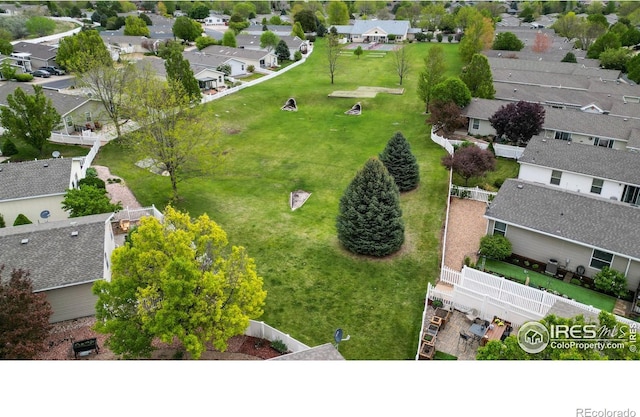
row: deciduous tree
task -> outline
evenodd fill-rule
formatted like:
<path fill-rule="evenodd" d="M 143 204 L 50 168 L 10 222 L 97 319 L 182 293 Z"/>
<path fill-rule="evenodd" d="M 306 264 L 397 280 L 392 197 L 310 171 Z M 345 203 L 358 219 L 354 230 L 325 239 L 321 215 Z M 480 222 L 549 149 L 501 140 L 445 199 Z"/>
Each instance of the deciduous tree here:
<path fill-rule="evenodd" d="M 146 24 L 144 20 L 136 16 L 130 15 L 125 18 L 125 23 L 124 36 L 142 36 L 149 37 L 150 31 Z"/>
<path fill-rule="evenodd" d="M 489 48 L 493 40 L 494 28 L 491 19 L 484 17 L 476 20 L 473 20 L 465 30 L 463 38 L 460 42 L 459 51 L 461 57 L 464 63 L 469 63 L 475 53 L 479 53 L 483 50 Z"/>
<path fill-rule="evenodd" d="M 327 47 L 328 68 L 330 74 L 331 84 L 334 84 L 334 78 L 337 67 L 338 58 L 340 54 L 340 46 L 338 41 L 338 37 L 334 32 L 330 32 L 328 36 L 326 37 Z"/>
<path fill-rule="evenodd" d="M 520 101 L 516 103 L 511 103 L 501 106 L 496 113 L 489 118 L 489 122 L 496 131 L 498 137 L 504 136 L 520 145 L 525 144 L 530 140 L 532 136 L 541 132 L 545 117 L 545 112 L 544 108 L 541 104 L 524 101 Z"/>
<path fill-rule="evenodd" d="M 6 129 L 6 133 L 11 139 L 22 141 L 41 152 L 45 143 L 50 136 L 52 129 L 61 122 L 61 117 L 53 105 L 51 99 L 47 98 L 44 94 L 41 86 L 33 84 L 34 94 L 26 94 L 19 86 L 13 93 L 7 96 L 7 106 L 0 107 L 0 124 Z"/>
<path fill-rule="evenodd" d="M 627 65 L 632 56 L 632 52 L 626 48 L 619 48 L 615 49 L 607 49 L 600 54 L 599 58 L 601 67 L 607 69 L 612 69 L 619 70 L 626 73 L 627 71 Z"/>
<path fill-rule="evenodd" d="M 295 37 L 297 36 L 300 40 L 305 40 L 305 34 L 300 23 L 301 22 L 295 22 L 292 28 L 291 35 L 291 36 Z"/>
<path fill-rule="evenodd" d="M 338 238 L 345 248 L 354 253 L 379 257 L 391 254 L 399 250 L 404 242 L 404 226 L 400 205 L 398 188 L 393 178 L 379 159 L 371 157 L 357 174 L 345 191 L 340 200 L 337 222 Z"/>
<path fill-rule="evenodd" d="M 105 66 L 114 65 L 111 56 L 97 30 L 91 29 L 81 31 L 75 35 L 62 38 L 59 43 L 59 47 L 56 54 L 56 62 L 65 69 L 72 72 L 83 73 L 95 66 Z"/>
<path fill-rule="evenodd" d="M 224 46 L 231 47 L 235 48 L 237 46 L 237 42 L 234 31 L 230 30 L 226 30 L 224 34 L 222 40 L 222 45 Z"/>
<path fill-rule="evenodd" d="M 587 58 L 595 59 L 599 59 L 601 53 L 608 49 L 617 49 L 622 47 L 622 44 L 619 38 L 615 33 L 608 32 L 603 35 L 597 38 L 595 42 L 588 48 L 587 54 Z"/>
<path fill-rule="evenodd" d="M 524 48 L 524 44 L 514 33 L 510 32 L 502 32 L 497 34 L 494 40 L 492 45 L 492 49 L 496 50 L 519 51 Z"/>
<path fill-rule="evenodd" d="M 442 130 L 446 137 L 454 133 L 459 128 L 464 127 L 466 119 L 461 114 L 461 108 L 452 101 L 443 102 L 435 99 L 429 106 L 429 117 L 427 122 L 433 125 L 434 130 Z"/>
<path fill-rule="evenodd" d="M 260 48 L 263 48 L 270 52 L 275 49 L 281 39 L 273 32 L 267 30 L 262 33 L 260 37 Z"/>
<path fill-rule="evenodd" d="M 181 48 L 176 48 L 174 47 L 169 49 L 168 53 L 165 56 L 165 68 L 170 88 L 178 84 L 187 97 L 189 102 L 193 104 L 200 102 L 202 96 L 198 81 L 195 77 L 189 62 L 182 54 Z"/>
<path fill-rule="evenodd" d="M 481 54 L 475 54 L 472 58 L 470 63 L 463 68 L 461 73 L 460 78 L 468 87 L 472 97 L 475 97 L 489 99 L 493 99 L 495 95 L 495 89 L 493 85 L 493 79 L 491 69 L 487 57 Z"/>
<path fill-rule="evenodd" d="M 257 274 L 254 260 L 249 257 L 245 248 L 237 246 L 228 247 L 227 233 L 205 214 L 192 221 L 187 213 L 178 212 L 169 206 L 165 211 L 163 223 L 153 217 L 144 217 L 130 237 L 131 242 L 114 250 L 112 257 L 112 276 L 110 282 L 101 279 L 94 284 L 93 292 L 98 296 L 95 331 L 109 335 L 106 343 L 113 352 L 128 358 L 149 357 L 153 350 L 152 341 L 157 338 L 169 344 L 177 339 L 193 359 L 199 359 L 208 342 L 221 351 L 226 350 L 228 338 L 244 333 L 251 319 L 256 319 L 262 314 L 266 293 L 263 289 L 263 280 Z"/>
<path fill-rule="evenodd" d="M 434 86 L 431 93 L 431 100 L 445 102 L 451 101 L 460 107 L 463 107 L 469 104 L 471 100 L 471 94 L 466 84 L 458 77 L 448 77 L 443 81 Z"/>
<path fill-rule="evenodd" d="M 203 30 L 201 24 L 186 16 L 177 17 L 172 27 L 172 31 L 175 37 L 181 39 L 188 42 L 192 42 L 202 34 Z"/>
<path fill-rule="evenodd" d="M 363 53 L 363 50 L 361 46 L 359 44 L 358 46 L 354 51 L 354 55 L 358 57 L 358 60 Z"/>
<path fill-rule="evenodd" d="M 349 13 L 347 5 L 342 1 L 330 1 L 327 7 L 328 19 L 328 23 L 331 25 L 347 25 L 349 22 Z"/>
<path fill-rule="evenodd" d="M 532 48 L 533 52 L 542 53 L 547 52 L 551 48 L 552 44 L 552 39 L 546 33 L 538 32 L 536 34 Z"/>
<path fill-rule="evenodd" d="M 40 352 L 44 350 L 44 343 L 51 327 L 49 321 L 53 312 L 44 292 L 34 293 L 32 283 L 29 272 L 21 269 L 13 269 L 8 280 L 3 280 L 1 275 L 4 269 L 4 264 L 0 268 L 0 359 L 11 360 L 32 359 Z"/>
<path fill-rule="evenodd" d="M 62 209 L 69 212 L 69 217 L 79 217 L 96 214 L 116 212 L 122 209 L 122 202 L 111 203 L 106 190 L 101 188 L 90 185 L 82 185 L 77 189 L 69 189 L 65 194 L 62 204 Z"/>
<path fill-rule="evenodd" d="M 410 191 L 414 189 L 418 186 L 420 179 L 419 166 L 416 157 L 412 154 L 410 145 L 401 132 L 396 132 L 388 142 L 383 152 L 379 155 L 379 159 L 384 165 L 393 178 L 400 192 Z"/>
<path fill-rule="evenodd" d="M 317 28 L 317 19 L 314 12 L 311 10 L 308 9 L 300 11 L 294 15 L 294 23 L 300 23 L 303 33 L 308 33 L 315 32 Z"/>
<path fill-rule="evenodd" d="M 495 169 L 496 163 L 495 157 L 491 151 L 479 147 L 473 144 L 466 146 L 461 146 L 456 149 L 453 154 L 449 154 L 442 158 L 442 165 L 449 169 L 451 169 L 465 180 L 465 187 L 468 183 L 468 180 L 473 177 L 477 177 L 485 175 L 486 173 Z"/>
<path fill-rule="evenodd" d="M 425 105 L 425 111 L 428 111 L 430 105 L 433 88 L 439 83 L 443 81 L 446 70 L 446 62 L 443 49 L 440 45 L 435 45 L 430 47 L 424 60 L 424 68 L 420 73 L 418 79 L 418 95 L 420 99 Z"/>
<path fill-rule="evenodd" d="M 410 71 L 410 55 L 406 47 L 402 47 L 392 52 L 392 56 L 395 69 L 397 74 L 399 78 L 399 83 L 401 86 L 405 77 Z"/>

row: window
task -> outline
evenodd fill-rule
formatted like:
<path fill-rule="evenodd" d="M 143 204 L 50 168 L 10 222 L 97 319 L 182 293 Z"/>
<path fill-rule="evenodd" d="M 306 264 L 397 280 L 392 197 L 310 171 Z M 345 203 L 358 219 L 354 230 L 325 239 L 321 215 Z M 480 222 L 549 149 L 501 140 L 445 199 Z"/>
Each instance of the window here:
<path fill-rule="evenodd" d="M 70 127 L 73 126 L 73 121 L 71 116 L 67 116 L 66 115 L 65 120 L 66 125 Z"/>
<path fill-rule="evenodd" d="M 91 116 L 91 112 L 85 112 L 85 120 L 86 122 L 90 122 L 92 121 Z"/>
<path fill-rule="evenodd" d="M 601 269 L 605 266 L 610 267 L 613 259 L 613 254 L 594 249 L 592 255 L 590 263 L 590 267 L 597 269 Z"/>
<path fill-rule="evenodd" d="M 593 179 L 591 188 L 590 192 L 593 193 L 597 194 L 601 194 L 602 189 L 603 185 L 603 180 L 601 179 Z"/>
<path fill-rule="evenodd" d="M 477 130 L 478 128 L 479 130 L 479 119 L 475 119 L 474 117 L 473 122 L 472 128 Z"/>
<path fill-rule="evenodd" d="M 553 170 L 551 176 L 550 184 L 556 185 L 560 185 L 560 184 L 562 173 L 561 171 Z"/>
<path fill-rule="evenodd" d="M 608 148 L 612 148 L 613 146 L 614 141 L 609 139 L 603 139 L 596 137 L 594 137 L 594 145 L 597 146 Z"/>
<path fill-rule="evenodd" d="M 571 136 L 570 133 L 566 132 L 556 131 L 555 134 L 555 139 L 570 141 L 571 140 Z"/>
<path fill-rule="evenodd" d="M 633 205 L 638 205 L 639 203 L 640 192 L 640 188 L 634 186 L 626 185 L 625 186 L 623 192 L 622 201 Z"/>
<path fill-rule="evenodd" d="M 507 227 L 506 223 L 505 223 L 497 221 L 494 224 L 494 228 L 493 233 L 494 235 L 498 235 L 505 236 Z"/>

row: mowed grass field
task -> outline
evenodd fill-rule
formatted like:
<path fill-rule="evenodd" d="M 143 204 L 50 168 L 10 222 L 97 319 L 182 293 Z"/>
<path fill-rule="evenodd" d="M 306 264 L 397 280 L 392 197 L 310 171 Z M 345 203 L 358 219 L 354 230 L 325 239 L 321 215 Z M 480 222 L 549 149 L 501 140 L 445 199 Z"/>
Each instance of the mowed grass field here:
<path fill-rule="evenodd" d="M 399 87 L 391 53 L 381 58 L 340 55 L 333 86 L 330 81 L 324 40 L 319 40 L 307 62 L 273 79 L 199 107 L 202 117 L 221 128 L 220 145 L 227 154 L 219 172 L 207 177 L 189 177 L 179 184 L 181 199 L 177 207 L 195 217 L 205 212 L 227 232 L 231 244 L 245 246 L 254 260 L 268 294 L 262 320 L 310 346 L 332 342 L 335 329 L 340 328 L 352 338 L 339 346 L 346 359 L 410 359 L 415 358 L 427 284 L 437 279 L 440 262 L 440 243 L 447 197 L 447 172 L 439 163 L 446 152 L 429 139 L 430 126 L 425 123 L 424 108 L 416 94 L 417 78 L 428 48 L 436 44 L 411 44 L 406 46 L 411 58 L 411 70 L 404 80 L 405 93 L 401 95 L 378 94 L 375 98 L 360 99 L 364 113 L 359 116 L 344 115 L 358 99 L 328 98 L 333 90 L 348 90 L 363 86 Z M 335 225 L 339 201 L 346 187 L 368 158 L 379 154 L 396 131 L 401 131 L 411 144 L 421 169 L 421 182 L 418 189 L 401 195 L 406 241 L 400 252 L 384 259 L 374 259 L 353 255 L 342 248 L 337 240 Z M 171 194 L 169 180 L 133 166 L 136 159 L 121 145 L 112 142 L 101 150 L 94 164 L 108 165 L 114 174 L 123 177 L 141 203 L 164 208 Z M 313 193 L 304 206 L 294 211 L 289 208 L 289 193 L 300 189 Z M 455 45 L 443 44 L 449 64 L 449 74 L 458 75 L 461 66 Z M 290 96 L 296 99 L 299 111 L 291 112 L 279 110 Z"/>

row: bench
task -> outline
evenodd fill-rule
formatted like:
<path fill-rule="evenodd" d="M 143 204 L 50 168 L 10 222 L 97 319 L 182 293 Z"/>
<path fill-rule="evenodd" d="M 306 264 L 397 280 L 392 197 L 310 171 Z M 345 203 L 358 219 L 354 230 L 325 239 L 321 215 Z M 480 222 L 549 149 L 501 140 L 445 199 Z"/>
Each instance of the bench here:
<path fill-rule="evenodd" d="M 77 360 L 78 355 L 83 356 L 88 355 L 94 349 L 97 355 L 99 352 L 99 347 L 97 342 L 97 338 L 89 338 L 91 339 L 80 340 L 82 341 L 73 342 L 73 346 L 74 356 Z"/>

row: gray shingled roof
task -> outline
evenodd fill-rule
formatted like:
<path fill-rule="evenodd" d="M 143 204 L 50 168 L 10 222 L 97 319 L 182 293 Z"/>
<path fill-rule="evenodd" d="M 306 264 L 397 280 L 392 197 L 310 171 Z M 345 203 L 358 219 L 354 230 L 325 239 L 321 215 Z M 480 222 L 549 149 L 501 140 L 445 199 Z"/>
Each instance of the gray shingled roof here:
<path fill-rule="evenodd" d="M 192 68 L 195 66 L 205 67 L 214 69 L 225 63 L 231 59 L 235 59 L 236 61 L 240 61 L 236 58 L 231 58 L 223 56 L 214 55 L 205 53 L 192 51 L 183 51 L 183 57 L 189 61 Z"/>
<path fill-rule="evenodd" d="M 32 57 L 38 58 L 43 60 L 47 60 L 55 58 L 57 53 L 57 47 L 49 45 L 35 43 L 23 42 L 18 42 L 13 45 L 13 53 L 30 53 Z"/>
<path fill-rule="evenodd" d="M 558 188 L 533 183 L 521 180 L 507 179 L 486 211 L 485 216 L 505 223 L 528 229 L 609 252 L 630 257 L 640 261 L 640 220 L 640 209 L 621 202 L 592 197 Z"/>
<path fill-rule="evenodd" d="M 619 79 L 620 71 L 604 69 L 597 67 L 589 67 L 580 63 L 572 63 L 545 61 L 528 60 L 520 59 L 513 59 L 492 57 L 488 57 L 489 63 L 492 71 L 497 69 L 516 70 L 534 72 L 557 74 L 567 74 L 586 77 L 588 76 L 611 80 Z"/>
<path fill-rule="evenodd" d="M 539 137 L 533 137 L 528 144 L 518 162 L 537 165 L 559 170 L 582 174 L 602 179 L 607 179 L 634 185 L 640 185 L 640 153 L 605 148 L 591 145 L 575 143 L 553 139 L 543 139 Z"/>
<path fill-rule="evenodd" d="M 241 34 L 236 36 L 237 48 L 255 48 L 266 51 L 266 49 L 260 48 L 260 39 L 261 35 Z M 284 41 L 290 49 L 295 49 L 300 47 L 305 41 L 301 40 L 296 36 L 278 36 L 280 40 Z"/>
<path fill-rule="evenodd" d="M 72 158 L 60 158 L 58 159 L 46 159 L 42 160 L 0 164 L 0 201 L 5 200 L 34 197 L 44 195 L 63 194 L 69 189 L 71 181 L 71 176 Z M 48 163 L 48 167 L 43 166 Z"/>
<path fill-rule="evenodd" d="M 271 360 L 344 360 L 344 358 L 331 343 L 326 343 L 306 350 L 285 355 L 272 358 Z"/>
<path fill-rule="evenodd" d="M 241 61 L 244 59 L 257 60 L 261 59 L 268 55 L 273 55 L 273 52 L 268 53 L 265 51 L 236 48 L 218 45 L 211 45 L 201 50 L 200 52 L 209 55 L 230 58 L 234 58 Z"/>
<path fill-rule="evenodd" d="M 79 95 L 64 94 L 57 91 L 43 88 L 44 95 L 51 100 L 53 105 L 61 116 L 63 117 L 70 112 L 91 100 L 85 96 Z M 0 105 L 7 106 L 8 104 L 7 99 L 8 95 L 13 94 L 18 87 L 22 89 L 27 94 L 34 95 L 34 90 L 32 85 L 28 84 L 12 82 L 6 82 L 4 83 L 0 83 Z"/>
<path fill-rule="evenodd" d="M 30 271 L 35 292 L 39 291 L 89 282 L 104 278 L 104 256 L 105 222 L 112 214 L 108 213 L 52 222 L 11 227 L 0 229 L 0 265 L 5 264 L 5 274 L 15 268 L 20 268 Z M 78 231 L 78 236 L 72 236 L 71 231 Z M 22 244 L 22 239 L 28 239 L 28 243 Z"/>
<path fill-rule="evenodd" d="M 352 28 L 351 33 L 352 34 L 360 35 L 375 28 L 379 28 L 388 34 L 392 34 L 401 36 L 405 36 L 410 26 L 410 22 L 403 20 L 356 20 Z"/>

